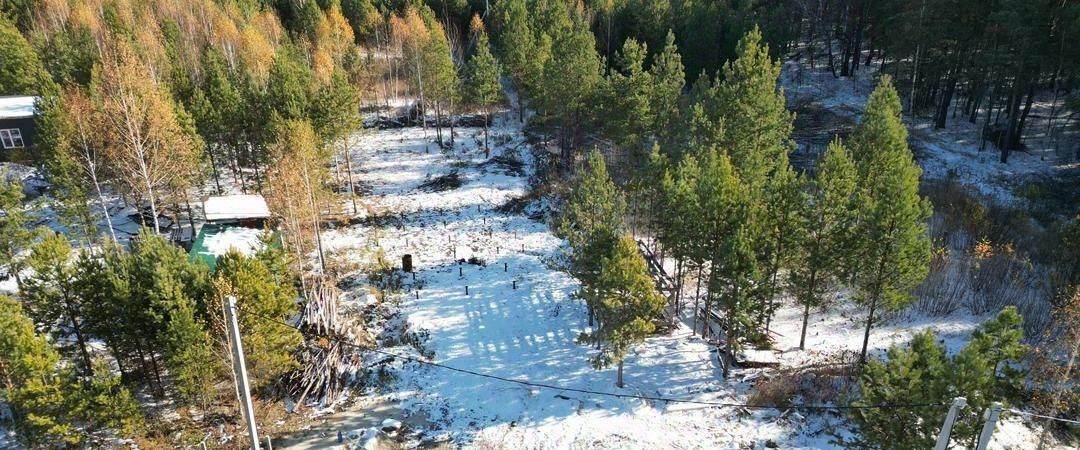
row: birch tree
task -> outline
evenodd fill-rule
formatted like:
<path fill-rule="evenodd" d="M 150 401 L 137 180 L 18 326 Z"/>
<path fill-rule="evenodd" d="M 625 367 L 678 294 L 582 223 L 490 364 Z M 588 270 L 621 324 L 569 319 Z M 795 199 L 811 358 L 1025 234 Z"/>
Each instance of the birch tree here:
<path fill-rule="evenodd" d="M 192 174 L 191 165 L 197 163 L 199 150 L 189 133 L 184 130 L 178 121 L 172 100 L 166 90 L 155 81 L 149 69 L 123 41 L 115 40 L 103 54 L 101 74 L 97 84 L 101 103 L 102 126 L 105 137 L 107 161 L 120 180 L 134 197 L 149 204 L 154 231 L 160 233 L 159 217 L 163 198 L 162 190 Z"/>

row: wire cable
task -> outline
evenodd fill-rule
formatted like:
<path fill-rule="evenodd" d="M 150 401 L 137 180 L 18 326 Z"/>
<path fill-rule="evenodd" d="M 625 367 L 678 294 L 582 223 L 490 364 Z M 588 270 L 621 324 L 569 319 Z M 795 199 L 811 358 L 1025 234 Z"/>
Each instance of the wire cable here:
<path fill-rule="evenodd" d="M 1075 420 L 1062 418 L 1051 416 L 1043 415 L 1019 410 L 1012 408 L 1005 410 L 1014 414 L 1030 416 L 1045 419 L 1067 423 L 1076 424 L 1080 424 L 1080 420 Z"/>
<path fill-rule="evenodd" d="M 425 365 L 484 378 L 533 387 L 607 397 L 690 404 L 715 407 L 727 407 L 753 409 L 797 410 L 846 410 L 869 409 L 913 409 L 947 406 L 943 403 L 855 405 L 765 405 L 741 403 L 705 401 L 700 400 L 608 392 L 568 387 L 503 377 L 448 365 L 374 348 L 369 348 L 325 334 L 305 332 L 298 327 L 279 320 L 248 312 L 249 315 L 294 329 L 306 336 L 326 339 L 347 346 Z"/>

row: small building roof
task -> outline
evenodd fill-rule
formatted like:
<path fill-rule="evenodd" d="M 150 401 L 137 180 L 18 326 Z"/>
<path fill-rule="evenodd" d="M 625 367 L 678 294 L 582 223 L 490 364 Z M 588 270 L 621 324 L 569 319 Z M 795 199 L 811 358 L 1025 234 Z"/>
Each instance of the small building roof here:
<path fill-rule="evenodd" d="M 270 217 L 270 211 L 264 198 L 260 195 L 226 195 L 209 197 L 203 202 L 206 220 L 210 222 L 221 221 L 253 219 L 264 219 Z"/>
<path fill-rule="evenodd" d="M 36 113 L 35 103 L 38 97 L 36 96 L 0 96 L 0 119 L 8 119 L 33 117 Z"/>

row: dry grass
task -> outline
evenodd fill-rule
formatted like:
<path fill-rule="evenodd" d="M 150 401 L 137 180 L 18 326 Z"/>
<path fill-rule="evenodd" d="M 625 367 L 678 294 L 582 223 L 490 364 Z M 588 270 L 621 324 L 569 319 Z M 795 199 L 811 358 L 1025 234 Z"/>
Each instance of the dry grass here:
<path fill-rule="evenodd" d="M 1049 323 L 1049 313 L 1057 293 L 1076 280 L 1075 259 L 1062 246 L 1063 230 L 1069 229 L 1058 221 L 1045 225 L 1035 220 L 1022 209 L 998 205 L 986 206 L 981 198 L 952 180 L 926 182 L 923 192 L 936 207 L 929 228 L 935 247 L 928 277 L 914 292 L 917 298 L 916 309 L 924 313 L 944 315 L 963 309 L 975 314 L 994 312 L 1006 306 L 1016 306 L 1025 319 L 1025 331 L 1028 336 L 1038 336 Z"/>
<path fill-rule="evenodd" d="M 824 362 L 798 368 L 786 368 L 769 374 L 756 383 L 748 403 L 756 405 L 768 405 L 789 406 L 795 404 L 809 404 L 842 403 L 843 399 L 850 397 L 857 380 L 858 370 L 854 354 L 848 355 L 841 354 Z"/>

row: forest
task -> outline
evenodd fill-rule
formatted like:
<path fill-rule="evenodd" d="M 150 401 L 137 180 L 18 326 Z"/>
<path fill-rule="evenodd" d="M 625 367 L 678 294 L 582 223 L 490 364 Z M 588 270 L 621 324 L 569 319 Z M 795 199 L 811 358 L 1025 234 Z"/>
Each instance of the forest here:
<path fill-rule="evenodd" d="M 0 0 L 0 448 L 339 448 L 575 448 L 986 448 L 1075 448 L 1080 441 L 1077 360 L 1080 344 L 1080 4 L 1065 0 Z M 264 199 L 270 216 L 238 241 L 218 241 L 208 264 L 192 247 L 211 224 L 206 199 L 250 194 Z M 32 130 L 5 113 L 20 97 L 32 99 Z M 246 413 L 237 367 L 244 364 L 255 404 Z M 229 300 L 236 301 L 239 344 L 229 331 Z M 265 442 L 250 441 L 244 417 L 256 424 Z"/>

